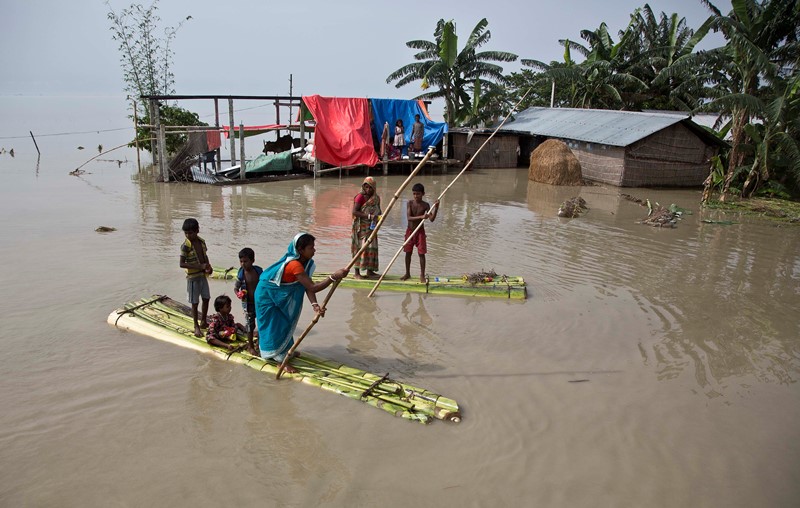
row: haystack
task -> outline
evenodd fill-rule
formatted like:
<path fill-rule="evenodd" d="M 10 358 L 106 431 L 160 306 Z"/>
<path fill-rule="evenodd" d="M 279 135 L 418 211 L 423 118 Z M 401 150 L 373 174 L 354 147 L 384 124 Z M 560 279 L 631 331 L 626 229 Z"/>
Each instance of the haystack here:
<path fill-rule="evenodd" d="M 553 185 L 574 186 L 583 184 L 580 164 L 578 160 L 565 143 L 559 140 L 549 139 L 540 144 L 530 155 L 529 180 Z"/>

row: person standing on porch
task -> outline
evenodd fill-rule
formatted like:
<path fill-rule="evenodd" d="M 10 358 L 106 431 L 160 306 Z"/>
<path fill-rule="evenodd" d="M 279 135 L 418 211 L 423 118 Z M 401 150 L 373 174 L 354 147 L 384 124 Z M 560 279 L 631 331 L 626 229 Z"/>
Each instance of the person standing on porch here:
<path fill-rule="evenodd" d="M 412 127 L 411 143 L 410 147 L 413 152 L 418 153 L 422 151 L 422 144 L 424 136 L 424 124 L 420 120 L 420 116 L 418 113 L 415 117 L 415 122 Z"/>
<path fill-rule="evenodd" d="M 403 149 L 405 145 L 404 128 L 402 119 L 398 119 L 396 122 L 394 139 L 393 144 L 400 154 L 401 158 L 403 154 Z"/>

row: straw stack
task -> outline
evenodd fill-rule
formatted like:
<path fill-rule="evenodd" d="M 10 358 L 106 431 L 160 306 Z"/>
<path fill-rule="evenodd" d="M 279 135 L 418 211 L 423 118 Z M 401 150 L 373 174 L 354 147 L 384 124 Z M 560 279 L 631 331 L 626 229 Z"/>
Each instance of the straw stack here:
<path fill-rule="evenodd" d="M 552 139 L 542 142 L 530 155 L 529 180 L 554 185 L 562 185 L 577 186 L 583 184 L 580 164 L 578 160 L 565 143 L 559 140 Z"/>

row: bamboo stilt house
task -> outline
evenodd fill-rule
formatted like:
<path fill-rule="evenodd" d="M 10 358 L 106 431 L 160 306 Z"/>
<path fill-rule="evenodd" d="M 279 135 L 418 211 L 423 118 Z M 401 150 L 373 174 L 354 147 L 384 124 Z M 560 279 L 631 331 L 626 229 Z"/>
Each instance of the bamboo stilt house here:
<path fill-rule="evenodd" d="M 514 168 L 518 166 L 519 152 L 519 137 L 516 133 L 498 132 L 473 160 L 471 167 L 475 169 L 490 168 Z M 449 134 L 451 140 L 452 154 L 454 158 L 465 162 L 471 159 L 480 147 L 492 133 L 494 129 L 483 129 L 475 130 L 460 128 L 451 130 Z"/>

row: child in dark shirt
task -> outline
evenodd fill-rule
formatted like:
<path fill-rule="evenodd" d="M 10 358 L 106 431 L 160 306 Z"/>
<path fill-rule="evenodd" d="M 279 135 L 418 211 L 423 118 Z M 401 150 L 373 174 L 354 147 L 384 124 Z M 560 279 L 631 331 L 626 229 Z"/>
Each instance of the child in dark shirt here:
<path fill-rule="evenodd" d="M 236 295 L 241 301 L 245 315 L 248 344 L 248 352 L 256 356 L 259 354 L 254 345 L 254 331 L 256 327 L 255 320 L 256 313 L 254 297 L 256 288 L 263 270 L 260 266 L 254 264 L 255 255 L 253 249 L 249 248 L 243 248 L 239 253 L 239 258 L 241 267 L 238 272 L 236 281 L 234 287 Z"/>

